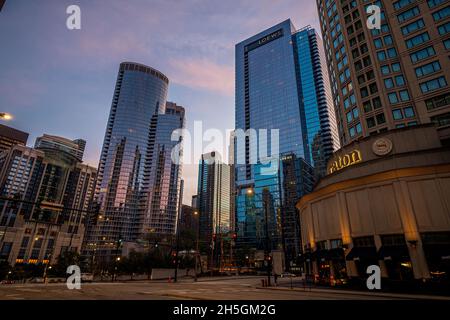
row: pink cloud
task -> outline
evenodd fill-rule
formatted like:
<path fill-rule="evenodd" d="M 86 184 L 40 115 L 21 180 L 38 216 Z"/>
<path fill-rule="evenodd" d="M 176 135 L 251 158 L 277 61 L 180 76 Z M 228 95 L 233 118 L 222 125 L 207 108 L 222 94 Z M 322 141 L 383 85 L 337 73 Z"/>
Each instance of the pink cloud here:
<path fill-rule="evenodd" d="M 171 59 L 169 63 L 171 70 L 169 77 L 174 83 L 197 89 L 202 89 L 211 91 L 228 96 L 232 96 L 234 93 L 234 67 L 227 65 L 220 65 L 218 64 L 203 58 L 182 58 L 177 60 Z"/>

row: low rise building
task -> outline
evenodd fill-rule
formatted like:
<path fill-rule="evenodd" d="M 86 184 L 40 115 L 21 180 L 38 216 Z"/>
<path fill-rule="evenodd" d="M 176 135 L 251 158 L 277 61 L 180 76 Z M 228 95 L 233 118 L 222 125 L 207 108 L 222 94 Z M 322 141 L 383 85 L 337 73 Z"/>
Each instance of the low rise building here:
<path fill-rule="evenodd" d="M 394 280 L 428 280 L 433 279 L 448 280 L 450 276 L 450 148 L 442 146 L 438 133 L 433 125 L 423 125 L 394 130 L 358 140 L 337 151 L 328 164 L 328 175 L 321 179 L 312 192 L 302 197 L 297 204 L 299 211 L 306 272 L 326 281 L 350 278 L 367 278 L 366 270 L 369 265 L 380 265 L 382 277 Z"/>

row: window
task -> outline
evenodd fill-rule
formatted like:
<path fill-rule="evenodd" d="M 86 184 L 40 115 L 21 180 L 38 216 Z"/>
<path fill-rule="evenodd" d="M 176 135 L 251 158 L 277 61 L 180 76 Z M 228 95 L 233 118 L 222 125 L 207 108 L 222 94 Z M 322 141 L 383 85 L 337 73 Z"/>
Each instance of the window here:
<path fill-rule="evenodd" d="M 366 119 L 367 125 L 368 128 L 372 128 L 372 127 L 376 126 L 375 119 L 372 117 Z"/>
<path fill-rule="evenodd" d="M 433 13 L 432 15 L 434 20 L 437 21 L 444 19 L 450 16 L 450 6 L 448 6 L 438 11 Z"/>
<path fill-rule="evenodd" d="M 367 88 L 368 87 L 364 87 L 360 89 L 360 93 L 362 98 L 364 98 L 368 96 L 369 94 Z"/>
<path fill-rule="evenodd" d="M 381 67 L 381 73 L 384 75 L 388 75 L 390 73 L 390 69 L 389 65 L 385 65 Z"/>
<path fill-rule="evenodd" d="M 9 255 L 11 251 L 13 242 L 4 242 L 0 253 L 0 257 L 6 260 L 9 258 Z"/>
<path fill-rule="evenodd" d="M 427 3 L 428 1 L 428 5 L 431 9 L 432 8 L 441 4 L 445 2 L 446 1 L 448 0 L 428 0 Z"/>
<path fill-rule="evenodd" d="M 418 7 L 416 6 L 396 16 L 400 24 L 420 14 L 420 11 Z"/>
<path fill-rule="evenodd" d="M 428 47 L 423 49 L 415 52 L 410 55 L 411 60 L 413 63 L 417 63 L 417 62 L 425 59 L 431 56 L 435 55 L 435 51 L 433 47 L 431 46 Z"/>
<path fill-rule="evenodd" d="M 446 93 L 446 94 L 431 98 L 432 99 L 425 100 L 425 103 L 428 110 L 433 110 L 433 109 L 442 107 L 450 105 L 450 93 Z"/>
<path fill-rule="evenodd" d="M 391 36 L 389 35 L 387 36 L 386 36 L 382 39 L 384 39 L 384 43 L 387 47 L 388 46 L 393 44 L 393 40 Z"/>
<path fill-rule="evenodd" d="M 403 90 L 399 92 L 400 98 L 402 102 L 407 101 L 411 100 L 410 99 L 409 94 L 407 90 Z"/>
<path fill-rule="evenodd" d="M 381 99 L 379 97 L 375 97 L 377 98 L 372 99 L 372 104 L 375 109 L 381 108 L 382 107 L 381 103 Z"/>
<path fill-rule="evenodd" d="M 386 89 L 390 89 L 394 87 L 394 83 L 392 79 L 393 78 L 388 78 L 384 80 L 384 82 Z"/>
<path fill-rule="evenodd" d="M 348 112 L 346 115 L 347 121 L 347 123 L 349 123 L 353 120 L 352 116 L 352 112 Z"/>
<path fill-rule="evenodd" d="M 379 51 L 378 50 L 377 55 L 379 61 L 383 61 L 386 60 L 386 52 L 384 51 Z"/>
<path fill-rule="evenodd" d="M 353 239 L 354 246 L 357 247 L 375 247 L 374 237 L 372 236 L 367 236 L 363 237 L 358 237 Z"/>
<path fill-rule="evenodd" d="M 351 127 L 349 130 L 349 133 L 351 137 L 353 137 L 357 134 L 356 133 L 355 127 Z"/>
<path fill-rule="evenodd" d="M 403 109 L 405 117 L 406 118 L 411 118 L 415 116 L 415 113 L 413 107 L 408 107 Z"/>
<path fill-rule="evenodd" d="M 370 112 L 372 110 L 372 106 L 370 101 L 367 101 L 363 103 L 363 108 L 365 112 Z"/>
<path fill-rule="evenodd" d="M 428 64 L 422 66 L 415 69 L 416 76 L 418 77 L 422 77 L 433 73 L 437 71 L 441 70 L 441 66 L 439 62 L 440 61 L 435 61 Z"/>
<path fill-rule="evenodd" d="M 421 29 L 425 27 L 425 23 L 424 23 L 423 19 L 419 19 L 401 28 L 402 34 L 405 36 L 409 35 L 409 34 Z"/>
<path fill-rule="evenodd" d="M 391 104 L 395 104 L 399 102 L 398 99 L 397 95 L 394 91 L 394 93 L 390 93 L 388 94 L 388 98 Z"/>
<path fill-rule="evenodd" d="M 398 10 L 410 4 L 415 2 L 417 0 L 400 0 L 395 2 L 394 1 L 393 5 L 396 11 L 397 10 Z"/>
<path fill-rule="evenodd" d="M 448 113 L 446 113 L 431 117 L 430 120 L 438 126 L 445 126 L 450 125 L 450 112 Z"/>
<path fill-rule="evenodd" d="M 443 42 L 445 47 L 447 50 L 450 49 L 450 38 L 448 39 Z"/>
<path fill-rule="evenodd" d="M 377 49 L 379 49 L 383 47 L 383 44 L 381 38 L 376 39 L 374 40 L 374 44 Z"/>
<path fill-rule="evenodd" d="M 392 70 L 393 72 L 397 72 L 401 71 L 400 64 L 398 63 L 394 63 L 390 66 L 392 66 Z"/>
<path fill-rule="evenodd" d="M 420 86 L 422 93 L 426 93 L 430 91 L 436 90 L 446 86 L 448 84 L 443 76 L 440 77 L 426 82 L 420 84 Z"/>
<path fill-rule="evenodd" d="M 399 120 L 403 119 L 403 115 L 401 109 L 395 109 L 392 111 L 393 117 L 394 120 Z"/>
<path fill-rule="evenodd" d="M 446 23 L 438 27 L 438 31 L 440 35 L 442 35 L 446 34 L 450 32 L 450 22 L 449 22 L 447 23 Z"/>
<path fill-rule="evenodd" d="M 405 85 L 405 81 L 403 76 L 401 75 L 395 77 L 395 81 L 397 86 L 403 86 Z"/>
<path fill-rule="evenodd" d="M 390 48 L 387 50 L 387 54 L 389 58 L 393 58 L 397 57 L 397 52 L 395 48 Z"/>
<path fill-rule="evenodd" d="M 385 118 L 384 113 L 381 113 L 377 115 L 376 118 L 377 122 L 379 125 L 384 123 L 386 122 Z"/>
<path fill-rule="evenodd" d="M 421 44 L 429 40 L 430 40 L 430 38 L 428 32 L 424 32 L 424 33 L 418 35 L 407 40 L 406 41 L 406 45 L 409 49 Z"/>

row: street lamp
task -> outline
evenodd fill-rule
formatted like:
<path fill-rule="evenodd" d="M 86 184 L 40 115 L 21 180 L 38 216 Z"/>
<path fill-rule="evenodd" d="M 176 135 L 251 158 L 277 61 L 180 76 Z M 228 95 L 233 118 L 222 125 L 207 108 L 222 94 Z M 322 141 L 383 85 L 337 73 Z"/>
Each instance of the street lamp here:
<path fill-rule="evenodd" d="M 195 281 L 197 281 L 197 275 L 198 263 L 198 259 L 200 259 L 199 248 L 199 215 L 198 211 L 194 211 L 193 215 L 197 218 L 196 229 L 196 248 L 195 267 L 194 273 L 195 277 Z"/>
<path fill-rule="evenodd" d="M 0 112 L 0 119 L 7 120 L 7 121 L 12 119 L 13 118 L 11 114 L 3 112 Z"/>

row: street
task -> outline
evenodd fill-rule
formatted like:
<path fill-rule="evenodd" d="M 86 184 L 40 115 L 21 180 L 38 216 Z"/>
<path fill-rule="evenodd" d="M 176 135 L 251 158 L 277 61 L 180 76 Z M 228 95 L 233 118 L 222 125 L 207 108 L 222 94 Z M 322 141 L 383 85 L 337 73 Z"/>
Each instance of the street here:
<path fill-rule="evenodd" d="M 165 281 L 144 281 L 105 283 L 83 283 L 80 290 L 69 290 L 65 284 L 24 284 L 0 285 L 0 300 L 9 300 L 48 299 L 77 300 L 170 300 L 174 299 L 187 300 L 191 299 L 200 300 L 334 300 L 367 300 L 418 299 L 450 299 L 442 297 L 398 294 L 392 294 L 376 292 L 367 292 L 347 291 L 332 289 L 304 289 L 300 288 L 292 289 L 285 287 L 261 288 L 261 277 L 233 277 L 229 278 L 201 278 L 197 283 L 190 279 L 183 279 L 176 283 L 169 283 Z M 286 282 L 290 279 L 280 279 L 279 282 Z"/>

